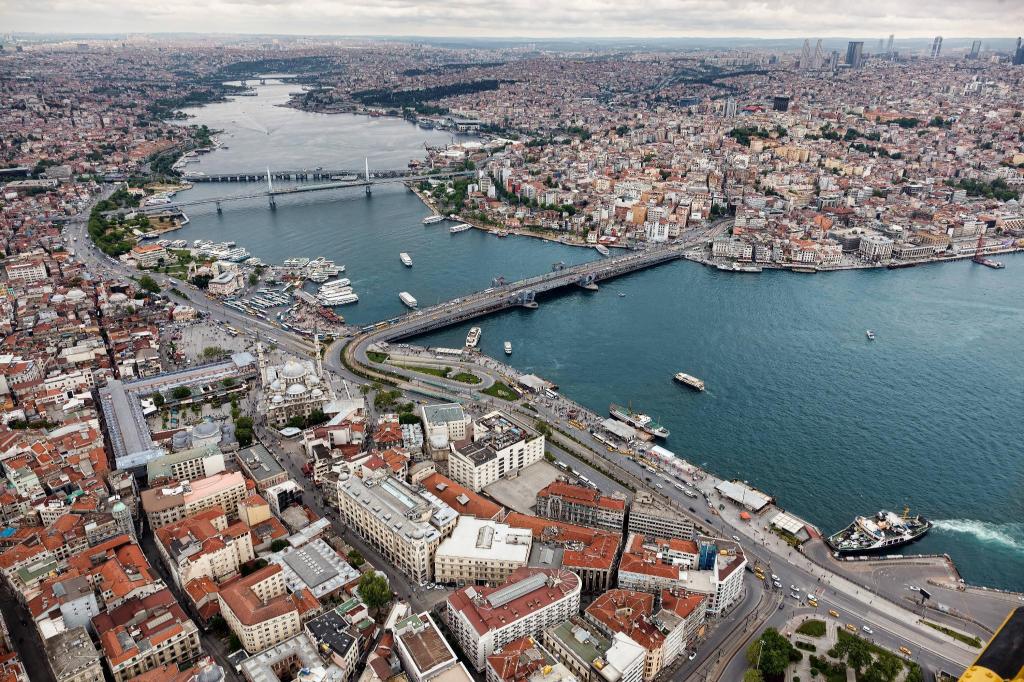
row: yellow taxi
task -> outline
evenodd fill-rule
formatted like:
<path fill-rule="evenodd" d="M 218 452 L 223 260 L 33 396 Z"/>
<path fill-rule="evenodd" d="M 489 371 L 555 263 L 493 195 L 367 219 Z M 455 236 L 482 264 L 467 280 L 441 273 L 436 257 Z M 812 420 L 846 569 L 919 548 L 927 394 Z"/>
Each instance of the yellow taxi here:
<path fill-rule="evenodd" d="M 900 653 L 901 653 L 908 658 L 912 656 L 912 652 L 905 646 L 900 646 L 899 649 Z"/>
<path fill-rule="evenodd" d="M 839 612 L 831 608 L 828 612 L 831 617 L 837 618 L 840 616 Z"/>
<path fill-rule="evenodd" d="M 857 632 L 857 627 L 854 625 L 850 624 L 846 624 L 845 627 L 848 631 L 855 633 Z"/>

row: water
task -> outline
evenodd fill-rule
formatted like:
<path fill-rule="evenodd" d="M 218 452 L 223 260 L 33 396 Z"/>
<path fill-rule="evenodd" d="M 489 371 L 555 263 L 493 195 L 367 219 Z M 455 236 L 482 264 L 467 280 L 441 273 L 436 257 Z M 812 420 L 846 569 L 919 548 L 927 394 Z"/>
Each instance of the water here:
<path fill-rule="evenodd" d="M 901 511 L 904 504 L 936 521 L 935 529 L 909 552 L 949 552 L 968 581 L 1000 587 L 1024 589 L 1024 470 L 1019 423 L 1024 410 L 1024 336 L 1024 299 L 1014 293 L 1024 289 L 1024 256 L 1012 256 L 1000 272 L 963 262 L 894 271 L 863 271 L 810 275 L 773 272 L 737 276 L 681 261 L 602 284 L 599 292 L 574 291 L 542 299 L 538 311 L 514 310 L 481 320 L 483 351 L 503 359 L 502 341 L 513 341 L 512 365 L 556 381 L 565 393 L 603 415 L 610 401 L 630 404 L 662 421 L 672 432 L 667 448 L 724 476 L 743 479 L 777 496 L 781 505 L 832 533 L 856 515 L 884 508 Z M 404 312 L 396 294 L 407 289 L 425 305 L 487 287 L 499 273 L 510 279 L 546 271 L 557 260 L 573 263 L 596 257 L 594 252 L 522 238 L 500 239 L 475 231 L 450 236 L 445 225 L 422 226 L 427 211 L 415 196 L 400 186 L 378 186 L 369 200 L 356 189 L 287 197 L 273 213 L 259 200 L 226 204 L 223 215 L 197 208 L 180 238 L 232 239 L 269 263 L 291 256 L 326 256 L 346 265 L 361 302 L 340 311 L 358 325 Z M 231 147 L 202 159 L 206 171 L 261 168 L 267 138 L 288 138 L 276 167 L 354 167 L 382 135 L 394 145 L 394 158 L 381 158 L 376 167 L 400 167 L 419 152 L 422 137 L 436 134 L 401 122 L 260 108 L 261 96 L 199 109 L 197 122 L 221 128 L 238 119 L 237 106 L 273 134 L 240 129 L 224 140 Z M 470 323 L 419 338 L 426 345 L 461 346 Z M 252 185 L 210 184 L 180 195 L 184 198 L 253 189 Z M 671 381 L 679 370 L 705 379 L 708 390 L 701 395 Z M 406 269 L 397 258 L 400 251 L 410 252 L 415 267 Z M 338 154 L 328 157 L 324 139 L 337 140 Z M 877 331 L 876 342 L 864 338 L 868 327 Z"/>

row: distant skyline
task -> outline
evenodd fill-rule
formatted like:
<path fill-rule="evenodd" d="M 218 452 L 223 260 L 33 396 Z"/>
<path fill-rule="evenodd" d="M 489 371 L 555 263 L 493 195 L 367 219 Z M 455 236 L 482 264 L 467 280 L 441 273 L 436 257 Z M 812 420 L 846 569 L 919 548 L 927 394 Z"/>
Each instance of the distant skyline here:
<path fill-rule="evenodd" d="M 87 4 L 65 0 L 0 0 L 4 32 L 70 33 L 175 32 L 262 34 L 414 36 L 458 38 L 483 37 L 510 38 L 604 37 L 639 38 L 699 37 L 780 38 L 895 35 L 899 38 L 924 38 L 940 34 L 949 37 L 1014 37 L 1024 33 L 1024 2 L 1017 0 L 862 0 L 856 3 L 835 0 L 566 0 L 556 3 L 539 0 L 452 0 L 448 2 L 420 2 L 416 0 L 375 0 L 371 3 L 323 0 L 163 0 L 159 2 L 125 3 L 121 0 L 91 0 Z"/>

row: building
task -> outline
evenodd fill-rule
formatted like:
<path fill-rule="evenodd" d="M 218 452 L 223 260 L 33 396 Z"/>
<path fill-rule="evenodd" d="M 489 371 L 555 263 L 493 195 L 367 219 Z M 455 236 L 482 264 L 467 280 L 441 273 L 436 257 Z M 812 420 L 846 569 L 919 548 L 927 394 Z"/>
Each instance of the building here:
<path fill-rule="evenodd" d="M 535 511 L 537 515 L 556 520 L 592 527 L 604 528 L 619 533 L 623 530 L 626 509 L 625 500 L 620 497 L 605 496 L 597 489 L 585 486 L 574 485 L 555 480 L 537 493 Z"/>
<path fill-rule="evenodd" d="M 194 447 L 158 457 L 146 463 L 147 479 L 152 486 L 154 482 L 171 479 L 178 481 L 183 480 L 194 480 L 208 477 L 223 472 L 225 468 L 224 456 L 217 447 L 209 445 Z"/>
<path fill-rule="evenodd" d="M 347 613 L 346 604 L 344 603 L 307 622 L 305 626 L 305 631 L 309 638 L 321 653 L 321 657 L 344 672 L 339 682 L 351 679 L 358 671 L 357 667 L 360 653 L 358 634 L 353 628 Z"/>
<path fill-rule="evenodd" d="M 790 102 L 790 96 L 773 96 L 773 110 L 779 112 L 787 112 L 789 108 Z"/>
<path fill-rule="evenodd" d="M 857 41 L 849 41 L 846 54 L 846 64 L 853 68 L 860 68 L 863 63 L 863 42 Z"/>
<path fill-rule="evenodd" d="M 450 443 L 466 440 L 469 435 L 468 431 L 472 420 L 465 412 L 459 403 L 448 403 L 442 404 L 420 406 L 424 425 L 426 443 L 433 450 L 447 450 Z"/>
<path fill-rule="evenodd" d="M 930 57 L 935 59 L 940 57 L 943 40 L 942 36 L 936 36 L 933 41 L 930 52 Z"/>
<path fill-rule="evenodd" d="M 442 538 L 447 536 L 454 529 L 458 514 L 435 496 L 424 490 L 418 490 L 381 470 L 378 474 L 362 479 L 346 472 L 339 473 L 337 485 L 339 512 L 342 521 L 378 549 L 387 561 L 418 583 L 429 582 L 433 573 L 433 556 Z"/>
<path fill-rule="evenodd" d="M 608 638 L 592 624 L 578 616 L 573 616 L 569 620 L 546 629 L 542 637 L 542 643 L 558 660 L 571 670 L 580 682 L 642 682 L 646 650 L 618 631 Z"/>
<path fill-rule="evenodd" d="M 242 289 L 244 285 L 244 279 L 243 274 L 240 270 L 234 269 L 232 270 L 226 270 L 218 274 L 209 281 L 208 286 L 209 293 L 219 296 L 229 296 Z"/>
<path fill-rule="evenodd" d="M 531 636 L 524 636 L 507 644 L 499 651 L 487 657 L 486 682 L 577 682 L 576 676 Z"/>
<path fill-rule="evenodd" d="M 441 675 L 449 669 L 462 667 L 456 655 L 429 615 L 425 612 L 420 614 L 410 616 L 397 622 L 393 628 L 395 650 L 402 663 L 403 669 L 411 682 L 427 682 Z"/>
<path fill-rule="evenodd" d="M 619 563 L 618 579 L 620 588 L 658 593 L 664 590 L 679 591 L 707 596 L 707 611 L 718 615 L 741 598 L 743 591 L 743 570 L 747 564 L 739 544 L 701 536 L 695 541 L 672 539 L 649 539 L 634 533 L 629 538 Z"/>
<path fill-rule="evenodd" d="M 516 571 L 498 588 L 468 586 L 456 591 L 447 599 L 447 615 L 449 630 L 477 672 L 484 670 L 488 656 L 512 641 L 528 635 L 538 637 L 543 630 L 578 613 L 580 602 L 580 580 L 573 572 L 558 569 L 523 568 Z"/>
<path fill-rule="evenodd" d="M 115 682 L 127 682 L 148 671 L 170 663 L 187 665 L 202 653 L 198 628 L 189 618 L 168 588 L 151 595 L 133 598 L 114 609 L 98 615 L 92 621 L 108 665 Z"/>
<path fill-rule="evenodd" d="M 649 491 L 639 491 L 630 506 L 627 533 L 637 533 L 649 536 L 664 538 L 693 539 L 696 535 L 696 529 L 693 521 L 670 508 L 658 500 Z"/>
<path fill-rule="evenodd" d="M 105 682 L 100 655 L 85 627 L 75 627 L 56 634 L 44 641 L 46 657 L 57 682 Z"/>
<path fill-rule="evenodd" d="M 203 510 L 218 506 L 222 508 L 229 519 L 238 518 L 238 503 L 248 495 L 244 476 L 239 472 L 224 472 L 194 481 L 184 481 L 172 483 L 162 487 L 145 490 L 141 493 L 142 505 L 152 529 L 182 520 Z"/>
<path fill-rule="evenodd" d="M 44 280 L 48 277 L 46 266 L 42 257 L 29 254 L 19 257 L 9 259 L 4 266 L 9 281 L 14 284 L 23 286 Z"/>
<path fill-rule="evenodd" d="M 239 451 L 236 456 L 239 466 L 248 478 L 255 482 L 257 491 L 263 493 L 270 487 L 283 483 L 289 479 L 288 474 L 279 463 L 274 455 L 269 452 L 266 447 L 258 443 L 250 447 Z"/>
<path fill-rule="evenodd" d="M 257 653 L 295 636 L 301 631 L 302 623 L 299 607 L 288 593 L 285 571 L 278 564 L 271 564 L 222 588 L 219 593 L 221 613 L 230 629 L 238 636 L 244 649 L 251 654 Z"/>
<path fill-rule="evenodd" d="M 460 517 L 450 537 L 446 538 L 437 548 L 434 561 L 434 580 L 440 583 L 497 585 L 505 581 L 512 572 L 527 565 L 533 540 L 532 532 L 527 529 L 513 528 L 506 524 L 490 520 L 471 517 Z"/>
<path fill-rule="evenodd" d="M 250 529 L 243 521 L 237 521 L 229 525 L 223 509 L 219 507 L 212 507 L 185 519 L 156 529 L 156 544 L 163 560 L 170 570 L 177 586 L 182 587 L 194 579 L 205 577 L 220 583 L 238 574 L 241 566 L 255 558 Z"/>
<path fill-rule="evenodd" d="M 544 519 L 512 512 L 506 515 L 505 522 L 514 527 L 531 529 L 535 542 L 535 552 L 543 565 L 555 565 L 555 548 L 560 549 L 560 566 L 575 573 L 580 579 L 582 591 L 588 593 L 603 592 L 612 586 L 615 575 L 616 560 L 622 540 L 621 534 L 603 530 Z"/>
<path fill-rule="evenodd" d="M 891 238 L 882 235 L 872 234 L 866 234 L 861 237 L 858 250 L 862 257 L 868 260 L 877 262 L 887 260 L 893 256 L 894 242 Z"/>
<path fill-rule="evenodd" d="M 476 492 L 501 478 L 514 473 L 540 460 L 544 454 L 544 436 L 530 431 L 516 424 L 500 412 L 494 411 L 474 423 L 472 443 L 464 444 L 453 444 L 449 458 L 449 472 L 452 479 Z"/>
<path fill-rule="evenodd" d="M 257 355 L 260 379 L 263 391 L 262 408 L 269 423 L 279 427 L 283 426 L 290 420 L 297 417 L 305 418 L 314 412 L 323 411 L 324 407 L 335 398 L 328 382 L 324 381 L 324 376 L 319 349 L 318 336 L 315 340 L 316 349 L 314 361 L 289 361 L 280 366 L 267 365 L 262 343 L 257 341 Z"/>
<path fill-rule="evenodd" d="M 162 245 L 156 244 L 138 244 L 131 249 L 130 254 L 139 268 L 155 268 L 167 261 L 167 251 Z"/>
<path fill-rule="evenodd" d="M 304 632 L 280 642 L 259 653 L 244 659 L 239 665 L 243 677 L 250 682 L 277 682 L 281 680 L 309 680 L 319 682 L 348 682 L 352 677 L 352 668 L 343 668 L 333 662 L 325 663 L 318 649 L 319 642 L 313 639 Z M 334 644 L 346 638 L 353 640 L 342 633 L 338 633 L 329 640 Z M 357 648 L 353 643 L 348 649 L 353 652 Z"/>
<path fill-rule="evenodd" d="M 309 591 L 319 600 L 341 593 L 346 586 L 356 584 L 360 577 L 360 572 L 353 568 L 333 549 L 324 540 L 317 538 L 298 548 L 289 548 L 268 557 L 271 563 L 279 565 L 284 572 L 286 582 L 290 591 L 296 593 L 305 589 Z"/>

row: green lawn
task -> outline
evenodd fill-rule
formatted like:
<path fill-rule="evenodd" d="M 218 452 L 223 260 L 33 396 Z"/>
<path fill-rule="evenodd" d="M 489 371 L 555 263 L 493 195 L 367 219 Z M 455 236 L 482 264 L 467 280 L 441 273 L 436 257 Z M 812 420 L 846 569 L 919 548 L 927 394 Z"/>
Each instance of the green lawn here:
<path fill-rule="evenodd" d="M 482 391 L 484 394 L 508 401 L 515 401 L 519 399 L 519 394 L 502 382 L 496 381 L 492 386 Z"/>
<path fill-rule="evenodd" d="M 448 378 L 452 368 L 447 367 L 443 368 L 415 365 L 409 365 L 393 363 L 393 366 L 398 367 L 412 371 L 439 377 L 442 378 Z"/>
<path fill-rule="evenodd" d="M 482 379 L 474 374 L 467 372 L 460 372 L 450 377 L 455 381 L 468 384 L 478 384 L 482 383 Z"/>
<path fill-rule="evenodd" d="M 804 622 L 797 628 L 796 632 L 805 635 L 813 637 L 820 637 L 825 634 L 826 628 L 824 621 L 811 619 Z"/>
<path fill-rule="evenodd" d="M 936 623 L 923 620 L 924 624 L 972 647 L 979 648 L 983 645 L 979 638 L 956 631 Z"/>
<path fill-rule="evenodd" d="M 387 360 L 389 356 L 384 353 L 369 351 L 367 354 L 368 359 L 373 362 L 378 363 L 383 363 Z"/>

